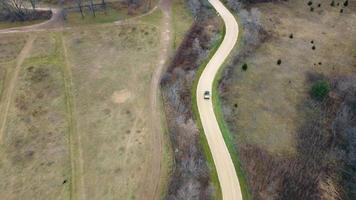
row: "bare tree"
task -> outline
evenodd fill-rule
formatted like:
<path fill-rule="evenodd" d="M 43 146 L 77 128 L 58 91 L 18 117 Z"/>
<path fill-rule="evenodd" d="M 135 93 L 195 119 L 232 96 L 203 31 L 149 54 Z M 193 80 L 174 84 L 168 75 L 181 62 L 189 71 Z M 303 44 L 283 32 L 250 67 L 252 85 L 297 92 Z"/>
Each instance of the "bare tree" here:
<path fill-rule="evenodd" d="M 0 3 L 0 5 L 5 11 L 14 16 L 14 18 L 18 19 L 22 21 L 24 21 L 26 17 L 27 11 L 24 6 L 24 1 L 22 0 L 1 0 Z"/>
<path fill-rule="evenodd" d="M 105 0 L 102 0 L 102 7 L 104 10 L 105 15 L 107 13 L 106 10 L 106 4 Z"/>
<path fill-rule="evenodd" d="M 90 4 L 92 5 L 90 5 L 92 13 L 94 17 L 96 16 L 95 12 L 95 8 L 94 5 L 93 0 L 90 0 Z"/>
<path fill-rule="evenodd" d="M 236 12 L 237 11 L 241 9 L 242 7 L 242 3 L 240 1 L 234 0 L 228 0 L 227 3 L 227 4 L 229 7 L 230 8 L 234 11 Z"/>
<path fill-rule="evenodd" d="M 33 10 L 37 9 L 36 8 L 37 0 L 29 0 Z"/>
<path fill-rule="evenodd" d="M 189 8 L 194 16 L 197 16 L 201 8 L 201 6 L 202 6 L 200 1 L 198 0 L 189 0 L 188 3 L 187 2 Z"/>
<path fill-rule="evenodd" d="M 77 5 L 79 10 L 81 14 L 82 19 L 84 19 L 84 15 L 82 6 L 82 2 L 83 4 L 82 0 L 76 0 Z"/>

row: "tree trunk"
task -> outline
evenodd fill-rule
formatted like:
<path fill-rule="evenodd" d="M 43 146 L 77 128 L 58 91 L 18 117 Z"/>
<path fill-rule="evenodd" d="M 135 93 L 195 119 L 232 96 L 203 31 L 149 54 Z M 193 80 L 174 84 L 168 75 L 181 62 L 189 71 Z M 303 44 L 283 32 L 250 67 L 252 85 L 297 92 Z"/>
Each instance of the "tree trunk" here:
<path fill-rule="evenodd" d="M 30 1 L 33 11 L 35 11 L 36 7 L 36 0 L 30 0 Z"/>
<path fill-rule="evenodd" d="M 95 10 L 93 2 L 93 0 L 90 0 L 92 13 L 94 17 L 96 17 Z"/>
<path fill-rule="evenodd" d="M 105 0 L 102 0 L 102 8 L 104 9 L 104 13 L 106 16 L 107 13 L 106 8 L 106 4 Z"/>
<path fill-rule="evenodd" d="M 84 15 L 83 12 L 82 7 L 83 6 L 79 5 L 78 4 L 81 15 L 82 19 L 84 19 Z"/>

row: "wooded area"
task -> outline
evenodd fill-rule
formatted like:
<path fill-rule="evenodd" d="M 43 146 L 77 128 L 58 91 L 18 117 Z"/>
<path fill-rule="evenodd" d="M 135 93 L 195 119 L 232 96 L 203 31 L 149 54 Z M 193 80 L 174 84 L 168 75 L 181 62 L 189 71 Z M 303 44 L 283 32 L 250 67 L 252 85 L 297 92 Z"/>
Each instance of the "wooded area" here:
<path fill-rule="evenodd" d="M 0 21 L 24 21 L 40 19 L 46 19 L 50 18 L 51 14 L 51 12 L 40 11 L 36 10 L 36 5 L 37 7 L 38 0 L 4 0 L 0 1 Z"/>

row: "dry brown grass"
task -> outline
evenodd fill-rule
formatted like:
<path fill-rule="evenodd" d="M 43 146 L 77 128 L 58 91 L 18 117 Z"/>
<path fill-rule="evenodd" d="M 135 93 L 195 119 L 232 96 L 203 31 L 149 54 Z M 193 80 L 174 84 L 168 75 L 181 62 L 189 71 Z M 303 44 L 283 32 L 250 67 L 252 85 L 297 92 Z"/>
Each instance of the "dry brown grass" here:
<path fill-rule="evenodd" d="M 67 199 L 71 196 L 84 197 L 88 199 L 137 199 L 146 183 L 142 182 L 150 163 L 152 144 L 150 139 L 153 135 L 150 124 L 149 94 L 152 74 L 156 66 L 159 53 L 159 42 L 161 15 L 160 10 L 150 15 L 123 25 L 110 24 L 76 28 L 62 32 L 38 32 L 29 56 L 21 67 L 14 94 L 10 106 L 4 139 L 0 149 L 1 164 L 0 169 L 0 196 L 6 199 Z M 18 34 L 18 39 L 13 36 L 2 36 L 0 43 L 0 76 L 11 76 L 16 57 L 27 38 L 25 34 Z M 8 88 L 5 77 L 3 87 Z M 86 194 L 75 194 L 79 191 Z"/>
<path fill-rule="evenodd" d="M 325 77 L 356 73 L 354 51 L 356 41 L 354 36 L 356 33 L 354 27 L 356 19 L 356 5 L 351 5 L 344 9 L 344 13 L 340 14 L 338 8 L 333 8 L 327 2 L 322 2 L 321 8 L 315 8 L 314 12 L 310 12 L 306 1 L 290 1 L 282 2 L 251 4 L 250 7 L 258 9 L 261 13 L 261 24 L 268 38 L 255 49 L 250 50 L 251 46 L 242 46 L 243 51 L 250 52 L 241 57 L 237 57 L 236 61 L 230 68 L 230 73 L 223 82 L 222 94 L 225 116 L 234 134 L 250 182 L 252 194 L 255 199 L 293 199 L 297 197 L 311 198 L 319 192 L 320 188 L 314 185 L 318 180 L 321 187 L 339 187 L 334 176 L 326 180 L 313 179 L 317 176 L 325 172 L 324 168 L 316 163 L 328 160 L 328 158 L 315 159 L 324 152 L 316 148 L 319 144 L 324 151 L 327 146 L 328 142 L 315 140 L 319 137 L 310 138 L 310 143 L 305 142 L 309 137 L 302 137 L 303 133 L 313 135 L 316 131 L 302 128 L 310 126 L 309 122 L 320 123 L 314 119 L 320 114 L 317 109 L 305 100 L 309 98 L 310 84 L 308 74 L 317 72 Z M 249 67 L 245 73 L 241 68 L 243 63 L 247 63 Z M 331 124 L 321 121 L 319 126 L 325 128 Z M 314 145 L 314 149 L 303 150 L 307 145 Z M 277 59 L 281 59 L 281 65 L 277 65 Z M 289 38 L 292 33 L 294 38 Z M 314 44 L 315 50 L 311 49 Z M 282 196 L 287 194 L 292 196 Z"/>
<path fill-rule="evenodd" d="M 21 67 L 19 75 L 16 82 L 14 94 L 10 106 L 6 126 L 1 145 L 1 150 L 0 154 L 2 159 L 0 174 L 2 180 L 0 188 L 0 193 L 3 198 L 8 199 L 24 199 L 65 198 L 68 194 L 68 184 L 64 183 L 70 178 L 68 172 L 69 167 L 68 160 L 67 138 L 65 134 L 67 129 L 65 106 L 65 97 L 62 89 L 63 85 L 62 79 L 61 67 L 55 60 L 51 60 L 51 56 L 56 56 L 54 51 L 46 56 L 40 58 L 34 54 L 30 54 Z M 4 87 L 6 90 L 9 86 L 9 82 L 5 82 Z M 10 70 L 15 65 L 8 65 Z M 13 73 L 8 73 L 7 76 L 13 76 Z M 3 97 L 1 104 L 5 103 Z"/>
<path fill-rule="evenodd" d="M 11 35 L 10 34 L 6 35 L 3 35 L 0 40 L 0 63 L 2 63 L 10 61 L 14 61 L 24 45 L 26 41 L 26 37 L 24 35 L 20 34 L 15 34 Z"/>
<path fill-rule="evenodd" d="M 149 139 L 152 135 L 149 124 L 149 87 L 152 73 L 154 69 L 158 52 L 158 39 L 159 30 L 157 26 L 131 24 L 133 25 L 124 25 L 119 28 L 115 26 L 108 26 L 104 30 L 90 29 L 70 31 L 65 33 L 65 42 L 68 49 L 69 61 L 72 70 L 73 86 L 78 133 L 81 137 L 84 165 L 84 173 L 85 191 L 88 197 L 95 199 L 105 198 L 136 199 L 141 191 L 142 179 L 149 163 L 148 156 L 150 147 Z"/>

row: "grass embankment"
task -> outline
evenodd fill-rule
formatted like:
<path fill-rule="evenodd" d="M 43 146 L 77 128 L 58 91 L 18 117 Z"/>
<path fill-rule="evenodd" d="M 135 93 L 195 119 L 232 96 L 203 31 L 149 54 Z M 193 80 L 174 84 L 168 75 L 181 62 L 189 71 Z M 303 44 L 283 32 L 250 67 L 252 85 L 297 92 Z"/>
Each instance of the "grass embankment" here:
<path fill-rule="evenodd" d="M 225 143 L 226 144 L 233 162 L 239 181 L 242 194 L 244 200 L 250 200 L 251 198 L 248 186 L 246 175 L 242 167 L 238 152 L 237 151 L 234 144 L 234 139 L 226 122 L 223 114 L 221 102 L 220 100 L 218 87 L 223 74 L 223 72 L 226 66 L 225 62 L 219 69 L 214 79 L 212 90 L 212 101 L 215 115 L 217 120 L 224 139 Z M 239 51 L 243 35 L 243 27 L 241 27 L 241 23 L 239 23 L 239 31 L 238 40 L 234 51 Z"/>
<path fill-rule="evenodd" d="M 225 35 L 225 27 L 224 27 L 219 39 L 216 41 L 211 50 L 208 56 L 198 68 L 196 72 L 196 74 L 192 87 L 192 111 L 199 130 L 200 136 L 200 142 L 203 149 L 203 152 L 206 158 L 207 162 L 210 172 L 211 181 L 213 184 L 215 188 L 216 199 L 218 200 L 222 199 L 222 194 L 220 184 L 212 155 L 210 149 L 209 145 L 207 140 L 202 126 L 200 117 L 198 109 L 196 95 L 197 87 L 200 77 L 206 66 L 219 47 L 222 42 Z"/>
<path fill-rule="evenodd" d="M 0 22 L 0 29 L 15 28 L 15 27 L 28 26 L 41 23 L 45 21 L 48 21 L 46 20 L 32 20 L 32 21 L 16 22 Z"/>
<path fill-rule="evenodd" d="M 168 183 L 170 178 L 172 174 L 172 169 L 174 165 L 174 161 L 173 154 L 172 145 L 171 141 L 169 137 L 169 131 L 167 123 L 168 123 L 166 118 L 164 114 L 162 114 L 160 120 L 161 120 L 161 124 L 163 136 L 163 140 L 162 163 L 162 167 L 164 171 L 164 175 L 160 177 L 160 184 L 158 189 L 160 198 L 163 199 L 167 196 L 168 189 L 168 185 L 163 183 Z M 164 110 L 163 105 L 163 100 L 161 95 L 159 95 L 160 101 L 160 110 Z"/>

